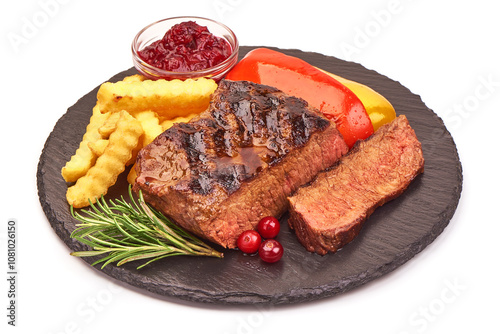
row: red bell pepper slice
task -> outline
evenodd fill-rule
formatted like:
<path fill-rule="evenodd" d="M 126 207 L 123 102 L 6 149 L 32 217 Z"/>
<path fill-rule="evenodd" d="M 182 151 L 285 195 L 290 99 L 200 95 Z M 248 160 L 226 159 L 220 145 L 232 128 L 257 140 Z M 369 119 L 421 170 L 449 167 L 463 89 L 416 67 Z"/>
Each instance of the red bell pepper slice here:
<path fill-rule="evenodd" d="M 290 95 L 302 98 L 318 109 L 329 119 L 334 121 L 339 131 L 343 136 L 348 146 L 352 147 L 356 141 L 365 139 L 373 133 L 373 125 L 362 103 L 356 95 L 348 88 L 335 79 L 301 59 L 283 54 L 279 52 L 265 48 L 259 48 L 251 51 L 227 74 L 226 79 L 235 81 L 244 80 L 275 87 Z"/>

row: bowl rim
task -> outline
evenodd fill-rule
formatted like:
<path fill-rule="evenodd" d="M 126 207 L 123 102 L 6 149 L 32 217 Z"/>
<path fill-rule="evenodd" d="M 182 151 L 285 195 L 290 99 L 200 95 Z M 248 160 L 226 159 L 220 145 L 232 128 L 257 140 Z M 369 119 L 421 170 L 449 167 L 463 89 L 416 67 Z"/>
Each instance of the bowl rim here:
<path fill-rule="evenodd" d="M 222 70 L 231 63 L 237 61 L 239 49 L 239 41 L 235 33 L 226 25 L 218 21 L 208 18 L 196 16 L 176 16 L 158 20 L 147 25 L 140 30 L 135 36 L 132 42 L 131 48 L 134 62 L 140 66 L 146 68 L 149 73 L 154 72 L 150 75 L 154 75 L 159 77 L 184 77 L 188 78 L 206 76 L 211 74 L 218 75 L 221 70 Z M 234 43 L 222 36 L 217 36 L 225 39 L 232 46 L 232 51 L 228 58 L 216 65 L 205 69 L 195 71 L 185 72 L 168 71 L 154 66 L 146 62 L 139 56 L 138 41 L 141 36 L 145 31 L 153 26 L 171 20 L 194 20 L 192 21 L 200 20 L 212 22 L 226 30 L 233 39 Z M 143 72 L 144 71 L 138 68 L 139 72 Z"/>

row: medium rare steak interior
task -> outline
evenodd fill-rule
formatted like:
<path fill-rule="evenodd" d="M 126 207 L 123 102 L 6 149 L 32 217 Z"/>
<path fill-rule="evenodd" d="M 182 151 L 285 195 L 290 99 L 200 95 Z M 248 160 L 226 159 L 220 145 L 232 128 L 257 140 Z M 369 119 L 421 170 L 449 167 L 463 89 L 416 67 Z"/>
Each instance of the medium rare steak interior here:
<path fill-rule="evenodd" d="M 244 230 L 253 229 L 261 218 L 268 215 L 279 217 L 287 210 L 287 197 L 304 184 L 311 181 L 318 172 L 334 164 L 348 149 L 336 127 L 302 99 L 287 95 L 275 88 L 244 81 L 232 81 L 222 80 L 212 97 L 209 109 L 188 123 L 177 124 L 160 135 L 149 145 L 140 151 L 137 160 L 137 176 L 134 191 L 142 190 L 146 200 L 192 233 L 228 248 L 235 248 L 237 238 Z"/>
<path fill-rule="evenodd" d="M 289 197 L 290 211 L 289 226 L 294 229 L 298 239 L 309 251 L 324 255 L 328 252 L 335 252 L 354 239 L 360 231 L 364 222 L 377 207 L 400 195 L 417 175 L 423 172 L 424 160 L 420 144 L 406 117 L 402 115 L 389 124 L 384 125 L 365 141 L 357 143 L 351 151 L 340 159 L 330 170 L 320 173 L 312 183 L 299 189 L 293 196 Z"/>

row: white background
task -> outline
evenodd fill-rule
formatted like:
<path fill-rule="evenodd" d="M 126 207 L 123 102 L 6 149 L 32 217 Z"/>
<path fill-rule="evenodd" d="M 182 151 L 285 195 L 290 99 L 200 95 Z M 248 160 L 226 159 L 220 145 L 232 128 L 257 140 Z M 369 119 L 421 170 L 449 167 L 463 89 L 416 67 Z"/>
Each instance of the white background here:
<path fill-rule="evenodd" d="M 500 96 L 500 78 L 498 36 L 500 25 L 497 8 L 491 0 L 462 1 L 398 0 L 328 1 L 279 1 L 208 0 L 202 1 L 129 1 L 26 0 L 2 2 L 0 6 L 1 38 L 1 165 L 0 331 L 11 333 L 132 333 L 136 332 L 237 333 L 307 332 L 344 333 L 500 333 L 498 318 L 500 293 L 497 274 L 500 228 L 498 216 L 498 167 L 495 162 Z M 455 215 L 446 229 L 429 247 L 394 272 L 343 295 L 311 303 L 282 307 L 215 307 L 162 299 L 116 285 L 80 260 L 70 256 L 69 251 L 52 230 L 40 207 L 36 186 L 36 168 L 43 145 L 57 120 L 82 96 L 113 75 L 131 66 L 130 43 L 136 32 L 144 26 L 159 19 L 180 15 L 198 15 L 222 21 L 233 29 L 243 45 L 264 45 L 313 51 L 360 63 L 400 82 L 416 94 L 445 121 L 456 142 L 463 166 L 464 183 L 462 197 Z M 17 327 L 7 326 L 6 225 L 11 217 L 18 221 L 18 294 Z"/>

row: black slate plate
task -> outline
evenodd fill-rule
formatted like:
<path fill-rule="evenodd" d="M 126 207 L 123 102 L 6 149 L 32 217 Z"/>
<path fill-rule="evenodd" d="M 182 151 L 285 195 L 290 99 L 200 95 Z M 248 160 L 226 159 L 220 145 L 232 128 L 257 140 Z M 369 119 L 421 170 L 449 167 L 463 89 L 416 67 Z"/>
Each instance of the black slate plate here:
<path fill-rule="evenodd" d="M 280 262 L 273 264 L 262 263 L 257 256 L 246 256 L 237 251 L 225 251 L 225 259 L 186 257 L 174 257 L 155 262 L 141 270 L 136 270 L 136 263 L 119 267 L 111 265 L 104 268 L 92 267 L 118 280 L 156 295 L 206 303 L 231 304 L 284 304 L 308 301 L 332 296 L 357 287 L 396 269 L 422 250 L 436 238 L 448 224 L 457 207 L 462 187 L 462 171 L 455 144 L 440 118 L 424 105 L 421 99 L 399 83 L 357 64 L 318 54 L 292 50 L 279 50 L 285 53 L 299 57 L 325 70 L 368 85 L 388 98 L 394 106 L 398 114 L 405 114 L 423 145 L 425 161 L 425 172 L 414 181 L 403 195 L 380 208 L 368 219 L 359 236 L 352 242 L 335 254 L 320 256 L 308 253 L 298 242 L 286 225 L 286 216 L 282 221 L 283 228 L 278 239 L 285 246 L 285 254 Z M 39 161 L 37 179 L 40 201 L 47 218 L 57 234 L 71 250 L 83 250 L 83 246 L 69 237 L 77 222 L 71 217 L 65 197 L 67 186 L 60 174 L 61 169 L 77 148 L 84 132 L 96 100 L 97 87 L 75 103 L 57 123 L 47 140 Z M 109 196 L 126 195 L 127 183 L 122 177 L 110 191 Z M 116 81 L 136 71 L 132 68 L 116 75 L 109 81 Z M 247 53 L 252 47 L 242 47 L 240 57 Z M 94 259 L 86 259 L 90 264 Z"/>

